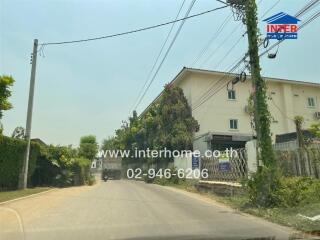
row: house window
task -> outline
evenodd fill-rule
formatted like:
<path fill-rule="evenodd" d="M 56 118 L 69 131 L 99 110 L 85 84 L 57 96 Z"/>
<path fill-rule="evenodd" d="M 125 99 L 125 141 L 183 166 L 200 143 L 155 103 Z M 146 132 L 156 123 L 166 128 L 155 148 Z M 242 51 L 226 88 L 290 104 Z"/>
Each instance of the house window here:
<path fill-rule="evenodd" d="M 236 119 L 230 119 L 229 125 L 230 129 L 237 130 L 238 128 L 238 120 Z"/>
<path fill-rule="evenodd" d="M 313 97 L 309 97 L 308 100 L 308 107 L 315 107 L 315 99 Z"/>
<path fill-rule="evenodd" d="M 236 99 L 236 95 L 235 90 L 228 90 L 228 99 L 231 100 L 235 100 Z"/>

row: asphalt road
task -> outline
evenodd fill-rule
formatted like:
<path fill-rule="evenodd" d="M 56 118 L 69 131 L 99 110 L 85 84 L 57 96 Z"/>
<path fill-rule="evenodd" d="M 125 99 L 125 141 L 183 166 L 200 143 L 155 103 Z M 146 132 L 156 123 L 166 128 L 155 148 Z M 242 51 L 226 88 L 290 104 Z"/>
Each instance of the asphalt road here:
<path fill-rule="evenodd" d="M 59 189 L 30 198 L 16 201 L 8 204 L 0 205 L 0 240 L 20 240 L 24 239 L 41 240 L 58 240 L 131 239 L 231 239 L 251 239 L 257 237 L 267 237 L 276 236 L 276 239 L 288 239 L 291 230 L 238 212 L 216 203 L 197 194 L 188 193 L 181 190 L 133 181 L 120 180 L 116 181 L 101 182 L 94 186 L 79 187 L 63 189 Z"/>

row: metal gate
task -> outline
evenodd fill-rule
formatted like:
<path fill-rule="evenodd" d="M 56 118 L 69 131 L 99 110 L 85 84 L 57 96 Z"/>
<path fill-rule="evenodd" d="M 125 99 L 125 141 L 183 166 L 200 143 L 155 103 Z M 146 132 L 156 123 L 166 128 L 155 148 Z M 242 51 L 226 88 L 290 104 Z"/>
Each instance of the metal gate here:
<path fill-rule="evenodd" d="M 201 180 L 221 181 L 238 182 L 246 178 L 248 174 L 247 159 L 247 153 L 245 147 L 240 149 L 233 149 L 238 154 L 233 154 L 226 158 L 225 156 L 225 152 L 222 152 L 220 157 L 203 157 L 201 160 L 201 170 L 207 169 L 208 173 L 208 178 Z"/>

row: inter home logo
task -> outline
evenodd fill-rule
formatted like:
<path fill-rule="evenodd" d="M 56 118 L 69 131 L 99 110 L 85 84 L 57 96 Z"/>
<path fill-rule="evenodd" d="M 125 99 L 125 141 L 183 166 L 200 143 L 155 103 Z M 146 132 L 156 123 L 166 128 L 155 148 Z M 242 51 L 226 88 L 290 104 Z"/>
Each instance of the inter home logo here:
<path fill-rule="evenodd" d="M 266 28 L 267 32 L 267 38 L 270 39 L 275 39 L 279 40 L 286 39 L 297 39 L 298 35 L 297 34 L 297 29 L 298 29 L 297 25 L 300 20 L 283 12 L 279 13 L 266 19 L 262 20 L 268 23 Z"/>

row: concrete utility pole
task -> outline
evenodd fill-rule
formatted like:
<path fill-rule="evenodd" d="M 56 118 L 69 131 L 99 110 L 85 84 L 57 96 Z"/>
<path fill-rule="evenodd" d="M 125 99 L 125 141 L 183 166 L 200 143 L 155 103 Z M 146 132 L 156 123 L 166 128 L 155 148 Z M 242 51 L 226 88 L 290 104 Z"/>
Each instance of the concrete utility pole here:
<path fill-rule="evenodd" d="M 36 65 L 37 59 L 38 43 L 38 39 L 34 39 L 33 51 L 32 55 L 31 64 L 32 64 L 30 82 L 29 94 L 28 105 L 27 116 L 26 129 L 26 133 L 25 137 L 27 142 L 27 146 L 24 160 L 22 170 L 19 186 L 20 189 L 26 189 L 27 187 L 28 173 L 28 167 L 29 161 L 31 133 L 32 115 L 33 107 L 34 89 L 35 85 Z"/>
<path fill-rule="evenodd" d="M 266 95 L 266 87 L 264 79 L 261 77 L 260 68 L 257 23 L 257 6 L 254 0 L 227 0 L 227 3 L 234 9 L 237 18 L 245 23 L 247 27 L 248 43 L 248 52 L 252 82 L 254 107 L 254 117 L 255 129 L 257 137 L 257 159 L 261 159 L 265 165 L 274 164 L 274 155 L 272 147 L 272 142 L 270 128 L 270 113 L 269 113 Z"/>
<path fill-rule="evenodd" d="M 255 128 L 257 136 L 258 155 L 258 159 L 261 159 L 264 165 L 269 166 L 273 166 L 275 159 L 273 150 L 272 146 L 272 142 L 270 128 L 270 113 L 268 109 L 267 99 L 266 92 L 266 84 L 264 80 L 261 76 L 260 69 L 261 71 L 260 65 L 257 24 L 257 6 L 254 0 L 246 0 L 245 9 L 245 22 L 247 26 L 248 44 L 248 52 L 250 60 L 250 67 L 252 82 L 253 89 L 254 109 Z"/>

